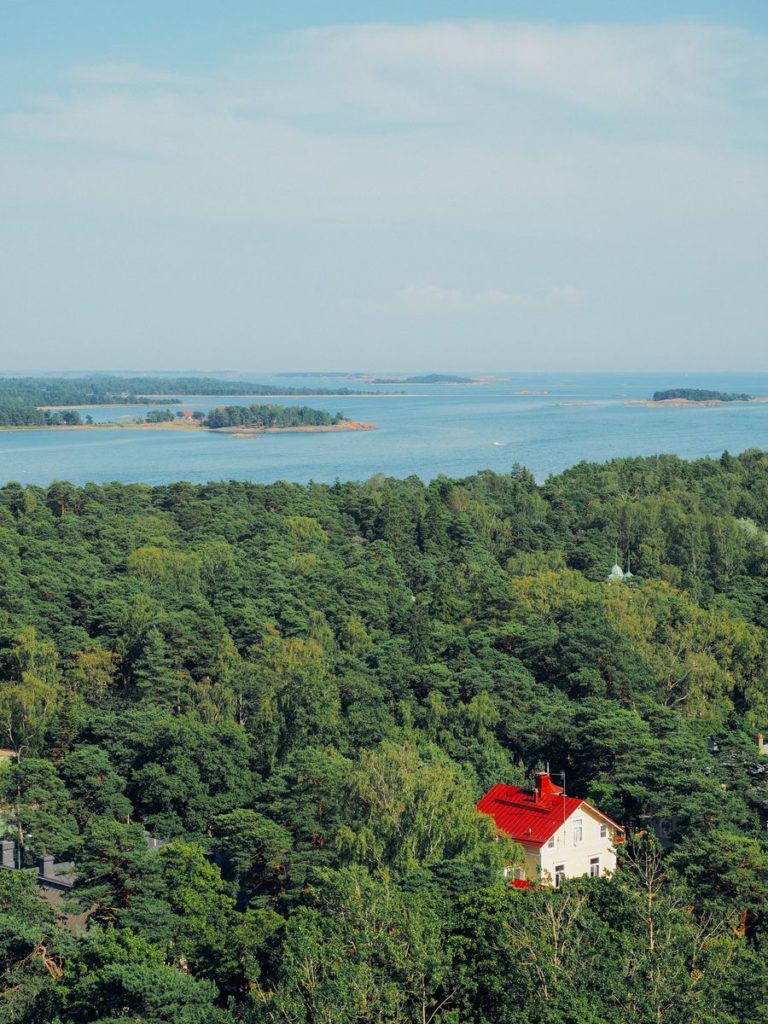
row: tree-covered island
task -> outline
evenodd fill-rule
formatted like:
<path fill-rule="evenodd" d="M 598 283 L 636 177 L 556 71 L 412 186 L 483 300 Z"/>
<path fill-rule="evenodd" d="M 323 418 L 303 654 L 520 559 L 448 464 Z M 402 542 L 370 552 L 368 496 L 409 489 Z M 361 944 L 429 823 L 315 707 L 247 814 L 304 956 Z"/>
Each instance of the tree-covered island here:
<path fill-rule="evenodd" d="M 753 400 L 753 396 L 743 393 L 726 392 L 722 391 L 692 388 L 674 388 L 654 392 L 652 399 L 655 403 L 675 401 L 698 403 L 725 402 L 744 402 Z"/>
<path fill-rule="evenodd" d="M 217 407 L 209 412 L 201 421 L 201 425 L 213 430 L 218 430 L 230 428 L 269 429 L 287 429 L 307 427 L 342 427 L 351 423 L 341 412 L 333 414 L 306 406 L 285 406 L 269 404 L 253 404 L 248 406 L 238 405 Z"/>

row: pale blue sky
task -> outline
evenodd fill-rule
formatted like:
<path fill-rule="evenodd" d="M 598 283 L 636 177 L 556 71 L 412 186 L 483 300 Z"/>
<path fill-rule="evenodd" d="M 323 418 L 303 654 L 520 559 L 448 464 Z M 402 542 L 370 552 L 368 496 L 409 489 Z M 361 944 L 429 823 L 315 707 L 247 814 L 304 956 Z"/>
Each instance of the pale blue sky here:
<path fill-rule="evenodd" d="M 768 288 L 768 3 L 497 2 L 259 3 L 192 0 L 0 0 L 0 372 L 75 368 L 398 369 L 768 369 Z"/>

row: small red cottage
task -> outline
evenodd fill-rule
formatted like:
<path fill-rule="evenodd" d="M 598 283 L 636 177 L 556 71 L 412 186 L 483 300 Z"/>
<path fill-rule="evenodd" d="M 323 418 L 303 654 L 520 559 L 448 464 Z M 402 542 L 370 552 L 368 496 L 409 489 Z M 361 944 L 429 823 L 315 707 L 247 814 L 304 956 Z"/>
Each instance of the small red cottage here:
<path fill-rule="evenodd" d="M 532 791 L 500 783 L 493 786 L 477 804 L 477 809 L 493 818 L 499 831 L 509 836 L 524 848 L 526 866 L 513 868 L 515 882 L 519 888 L 529 883 L 559 885 L 563 879 L 589 874 L 597 877 L 616 868 L 615 844 L 623 839 L 623 828 L 583 799 L 564 795 L 563 788 L 554 784 L 548 772 L 540 772 L 535 775 L 535 786 Z"/>

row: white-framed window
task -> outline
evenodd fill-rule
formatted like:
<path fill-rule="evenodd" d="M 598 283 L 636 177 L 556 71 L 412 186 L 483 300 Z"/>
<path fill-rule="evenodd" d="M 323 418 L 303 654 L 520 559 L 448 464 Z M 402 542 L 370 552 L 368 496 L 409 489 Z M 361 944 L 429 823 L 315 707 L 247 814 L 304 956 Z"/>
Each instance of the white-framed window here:
<path fill-rule="evenodd" d="M 555 866 L 555 875 L 554 879 L 556 887 L 560 887 L 565 879 L 565 866 L 562 864 Z"/>
<path fill-rule="evenodd" d="M 583 818 L 575 818 L 573 822 L 573 840 L 575 844 L 583 841 Z"/>
<path fill-rule="evenodd" d="M 606 824 L 600 824 L 600 838 L 606 838 L 608 834 L 608 828 Z"/>
<path fill-rule="evenodd" d="M 555 834 L 553 834 L 549 839 L 547 844 L 548 848 L 554 848 L 555 846 Z"/>
<path fill-rule="evenodd" d="M 520 867 L 515 867 L 514 872 L 514 876 L 515 880 L 520 881 L 525 880 L 525 872 L 524 868 Z"/>
<path fill-rule="evenodd" d="M 510 877 L 512 870 L 512 868 L 508 865 L 506 865 L 503 869 L 503 877 L 506 879 Z"/>
<path fill-rule="evenodd" d="M 589 875 L 593 877 L 600 877 L 600 857 L 594 857 L 590 859 Z"/>

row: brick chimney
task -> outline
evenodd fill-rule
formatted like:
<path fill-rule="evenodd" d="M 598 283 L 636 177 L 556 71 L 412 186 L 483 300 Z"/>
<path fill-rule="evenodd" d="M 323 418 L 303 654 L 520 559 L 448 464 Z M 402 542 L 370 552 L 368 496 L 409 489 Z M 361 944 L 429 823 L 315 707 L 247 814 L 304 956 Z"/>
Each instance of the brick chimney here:
<path fill-rule="evenodd" d="M 56 878 L 56 874 L 54 864 L 54 856 L 49 854 L 38 858 L 38 875 L 46 879 Z"/>
<path fill-rule="evenodd" d="M 555 785 L 552 781 L 548 772 L 537 772 L 535 776 L 535 784 L 534 799 L 536 803 L 545 806 L 550 806 L 554 797 L 561 795 L 563 791 L 562 787 Z"/>

